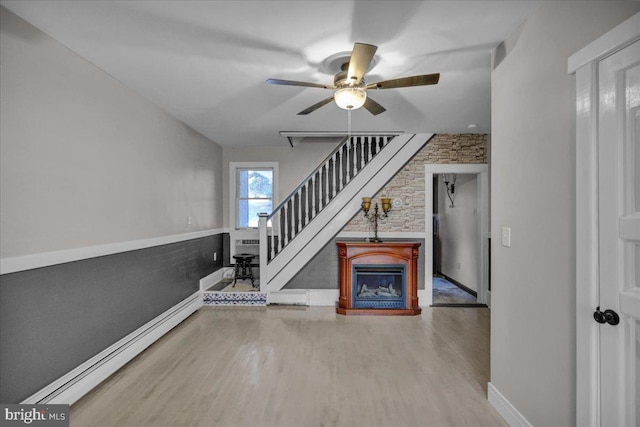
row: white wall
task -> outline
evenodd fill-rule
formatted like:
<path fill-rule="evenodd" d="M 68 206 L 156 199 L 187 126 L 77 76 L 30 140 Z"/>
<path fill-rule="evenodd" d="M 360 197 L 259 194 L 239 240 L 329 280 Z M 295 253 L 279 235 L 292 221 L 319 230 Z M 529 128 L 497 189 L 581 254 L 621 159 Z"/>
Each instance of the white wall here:
<path fill-rule="evenodd" d="M 474 291 L 478 291 L 479 262 L 480 255 L 478 251 L 479 244 L 478 239 L 477 196 L 477 176 L 473 174 L 458 174 L 455 185 L 455 191 L 454 208 L 449 207 L 451 203 L 446 194 L 446 188 L 442 180 L 442 175 L 438 175 L 438 197 L 439 227 L 441 247 L 441 272 Z"/>
<path fill-rule="evenodd" d="M 513 34 L 495 50 L 492 77 L 491 201 L 492 211 L 491 383 L 535 426 L 570 426 L 575 425 L 575 200 L 575 77 L 567 74 L 567 57 L 638 11 L 640 4 L 636 2 L 546 2 Z M 501 245 L 501 226 L 512 227 L 512 241 L 510 249 Z"/>
<path fill-rule="evenodd" d="M 229 162 L 279 162 L 279 194 L 275 203 L 278 204 L 296 188 L 333 150 L 338 145 L 334 143 L 301 143 L 292 148 L 287 140 L 283 138 L 281 147 L 249 148 L 224 148 L 223 153 L 224 173 L 223 177 L 225 207 L 229 202 Z M 233 220 L 229 220 L 229 211 L 225 208 L 224 217 L 225 227 L 233 227 Z"/>
<path fill-rule="evenodd" d="M 2 232 L 0 255 L 7 257 L 191 232 L 222 227 L 222 148 L 165 113 L 94 66 L 4 8 L 0 8 L 1 19 L 0 58 L 2 69 L 0 76 L 0 225 Z"/>

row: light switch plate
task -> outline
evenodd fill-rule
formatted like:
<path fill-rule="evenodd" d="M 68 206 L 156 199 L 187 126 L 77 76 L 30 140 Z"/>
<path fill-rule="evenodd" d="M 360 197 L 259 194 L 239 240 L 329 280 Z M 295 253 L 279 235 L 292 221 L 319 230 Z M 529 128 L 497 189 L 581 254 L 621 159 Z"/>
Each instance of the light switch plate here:
<path fill-rule="evenodd" d="M 512 228 L 503 226 L 502 229 L 502 245 L 505 247 L 510 247 L 511 245 L 511 229 Z"/>

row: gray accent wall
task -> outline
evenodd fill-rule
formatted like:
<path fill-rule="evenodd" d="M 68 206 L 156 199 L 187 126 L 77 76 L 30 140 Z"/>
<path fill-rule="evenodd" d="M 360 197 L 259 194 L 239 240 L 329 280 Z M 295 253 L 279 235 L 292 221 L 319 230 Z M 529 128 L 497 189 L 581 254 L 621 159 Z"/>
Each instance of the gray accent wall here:
<path fill-rule="evenodd" d="M 336 241 L 362 241 L 365 239 L 337 238 L 331 241 L 309 261 L 306 265 L 283 289 L 339 289 L 339 270 L 338 255 Z M 425 275 L 424 267 L 425 245 L 425 239 L 409 238 L 384 238 L 383 240 L 389 242 L 397 241 L 412 242 L 418 242 L 422 244 L 419 249 L 418 272 L 418 289 L 424 289 Z"/>
<path fill-rule="evenodd" d="M 213 252 L 223 253 L 223 239 L 221 234 L 207 237 L 46 267 L 8 274 L 0 275 L 0 401 L 4 403 L 18 403 L 60 377 L 199 290 L 199 279 L 222 267 L 222 257 L 213 263 Z"/>

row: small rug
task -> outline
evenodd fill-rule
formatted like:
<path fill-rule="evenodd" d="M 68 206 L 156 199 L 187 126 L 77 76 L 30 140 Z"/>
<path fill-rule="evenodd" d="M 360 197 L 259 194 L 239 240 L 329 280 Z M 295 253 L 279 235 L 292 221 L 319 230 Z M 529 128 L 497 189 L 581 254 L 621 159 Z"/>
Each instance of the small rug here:
<path fill-rule="evenodd" d="M 433 304 L 472 304 L 477 303 L 476 297 L 475 297 L 459 287 L 443 278 L 439 277 L 433 277 Z"/>

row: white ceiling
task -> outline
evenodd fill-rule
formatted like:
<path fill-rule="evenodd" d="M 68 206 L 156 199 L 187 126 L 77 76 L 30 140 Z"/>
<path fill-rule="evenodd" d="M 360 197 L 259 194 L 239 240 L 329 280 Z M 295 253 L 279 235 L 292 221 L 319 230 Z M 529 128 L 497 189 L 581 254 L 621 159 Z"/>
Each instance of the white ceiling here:
<path fill-rule="evenodd" d="M 352 113 L 352 130 L 458 133 L 471 132 L 467 127 L 471 122 L 479 125 L 473 132 L 490 132 L 490 58 L 492 49 L 509 36 L 541 2 L 537 1 L 114 1 L 46 1 L 0 1 L 3 5 L 160 107 L 219 144 L 227 147 L 288 145 L 279 131 L 344 131 L 347 127 L 347 112 L 331 103 L 307 116 L 298 116 L 297 112 L 333 94 L 326 89 L 266 85 L 267 77 L 333 84 L 333 75 L 321 71 L 323 60 L 338 52 L 351 51 L 355 41 L 377 45 L 376 64 L 365 77 L 370 82 L 420 74 L 441 73 L 439 85 L 373 91 L 369 95 L 388 110 L 375 117 L 362 108 Z"/>

